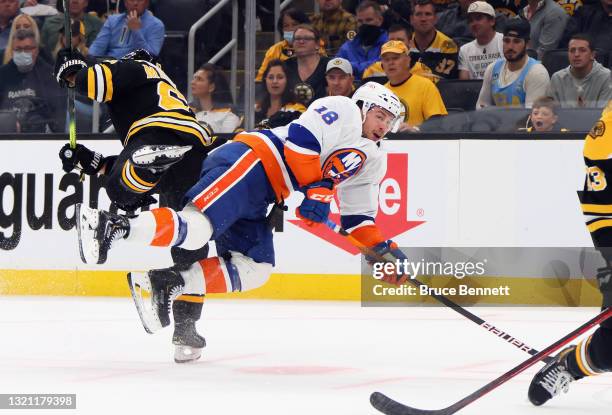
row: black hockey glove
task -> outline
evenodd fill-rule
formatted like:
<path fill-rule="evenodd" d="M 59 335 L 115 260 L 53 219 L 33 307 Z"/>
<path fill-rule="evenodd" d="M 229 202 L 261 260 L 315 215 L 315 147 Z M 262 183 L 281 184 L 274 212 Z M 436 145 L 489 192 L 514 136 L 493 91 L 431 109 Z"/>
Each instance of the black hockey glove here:
<path fill-rule="evenodd" d="M 69 144 L 66 144 L 60 149 L 59 156 L 62 162 L 62 167 L 65 172 L 71 172 L 76 166 L 84 173 L 90 175 L 94 175 L 98 173 L 104 164 L 104 158 L 102 154 L 93 151 L 80 144 L 76 144 L 76 148 L 72 149 Z"/>
<path fill-rule="evenodd" d="M 66 87 L 70 88 L 74 87 L 74 83 L 69 81 L 68 78 L 75 74 L 80 70 L 87 67 L 84 57 L 77 51 L 64 48 L 59 51 L 57 57 L 55 65 L 54 74 L 57 81 L 62 88 Z"/>

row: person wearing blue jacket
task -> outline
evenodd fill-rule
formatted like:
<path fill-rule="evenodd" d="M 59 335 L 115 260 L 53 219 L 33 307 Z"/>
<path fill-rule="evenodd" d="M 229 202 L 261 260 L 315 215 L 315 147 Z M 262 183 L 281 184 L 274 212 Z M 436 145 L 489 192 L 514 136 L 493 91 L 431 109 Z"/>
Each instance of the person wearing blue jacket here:
<path fill-rule="evenodd" d="M 137 49 L 147 50 L 151 55 L 158 56 L 164 40 L 165 30 L 163 22 L 157 18 L 148 10 L 149 0 L 124 0 L 126 12 L 109 16 L 107 20 L 89 50 L 89 56 L 119 58 Z"/>
<path fill-rule="evenodd" d="M 382 45 L 388 41 L 388 35 L 382 26 L 384 20 L 382 11 L 378 3 L 366 0 L 361 3 L 356 10 L 356 14 L 359 26 L 358 31 L 354 38 L 344 43 L 341 47 L 337 56 L 348 60 L 352 66 L 355 79 L 360 79 L 364 70 L 379 59 Z"/>

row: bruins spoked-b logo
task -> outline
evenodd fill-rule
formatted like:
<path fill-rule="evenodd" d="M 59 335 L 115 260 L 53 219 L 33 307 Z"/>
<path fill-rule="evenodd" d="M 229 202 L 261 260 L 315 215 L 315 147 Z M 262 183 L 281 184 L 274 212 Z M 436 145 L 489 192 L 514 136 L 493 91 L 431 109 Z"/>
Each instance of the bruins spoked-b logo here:
<path fill-rule="evenodd" d="M 294 93 L 297 99 L 302 103 L 306 105 L 311 102 L 315 94 L 313 89 L 310 84 L 304 83 L 297 83 L 294 88 Z"/>
<path fill-rule="evenodd" d="M 595 139 L 604 135 L 606 127 L 605 124 L 602 120 L 599 120 L 592 128 L 589 133 L 589 136 L 594 139 Z"/>
<path fill-rule="evenodd" d="M 358 173 L 364 165 L 366 158 L 366 154 L 359 150 L 350 148 L 348 149 L 340 149 L 328 156 L 323 165 L 323 177 L 331 179 L 336 185 Z"/>

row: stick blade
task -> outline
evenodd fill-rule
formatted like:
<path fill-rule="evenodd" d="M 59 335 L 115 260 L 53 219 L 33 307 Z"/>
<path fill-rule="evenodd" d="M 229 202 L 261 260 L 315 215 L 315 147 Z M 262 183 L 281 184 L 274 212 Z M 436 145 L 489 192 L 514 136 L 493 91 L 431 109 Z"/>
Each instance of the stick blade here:
<path fill-rule="evenodd" d="M 370 397 L 370 402 L 374 408 L 387 415 L 449 415 L 455 412 L 453 411 L 449 411 L 448 408 L 437 410 L 422 410 L 404 405 L 394 400 L 379 392 L 373 392 Z"/>

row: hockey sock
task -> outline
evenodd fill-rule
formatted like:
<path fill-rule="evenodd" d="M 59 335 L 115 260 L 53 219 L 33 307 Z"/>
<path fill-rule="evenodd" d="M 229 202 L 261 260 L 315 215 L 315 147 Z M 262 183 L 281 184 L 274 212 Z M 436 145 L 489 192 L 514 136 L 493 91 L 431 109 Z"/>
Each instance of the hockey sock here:
<path fill-rule="evenodd" d="M 604 371 L 607 372 L 612 371 L 612 328 L 601 327 L 593 333 L 589 348 L 589 355 L 594 367 L 600 372 Z"/>
<path fill-rule="evenodd" d="M 162 247 L 177 246 L 191 250 L 199 249 L 207 243 L 212 234 L 212 226 L 206 217 L 198 211 L 192 208 L 187 208 L 182 211 L 177 212 L 169 208 L 157 208 L 147 212 L 143 212 L 137 217 L 130 220 L 130 232 L 126 240 L 132 242 Z"/>
<path fill-rule="evenodd" d="M 567 366 L 571 374 L 577 379 L 589 376 L 594 376 L 606 371 L 612 371 L 612 353 L 609 352 L 612 350 L 612 330 L 600 327 L 595 333 L 581 341 L 567 356 Z"/>
<path fill-rule="evenodd" d="M 237 270 L 230 262 L 218 257 L 212 257 L 200 261 L 194 264 L 186 271 L 181 271 L 181 275 L 186 283 L 183 291 L 183 295 L 194 294 L 199 295 L 203 295 L 207 293 L 224 293 L 236 291 L 241 291 L 241 282 Z"/>

